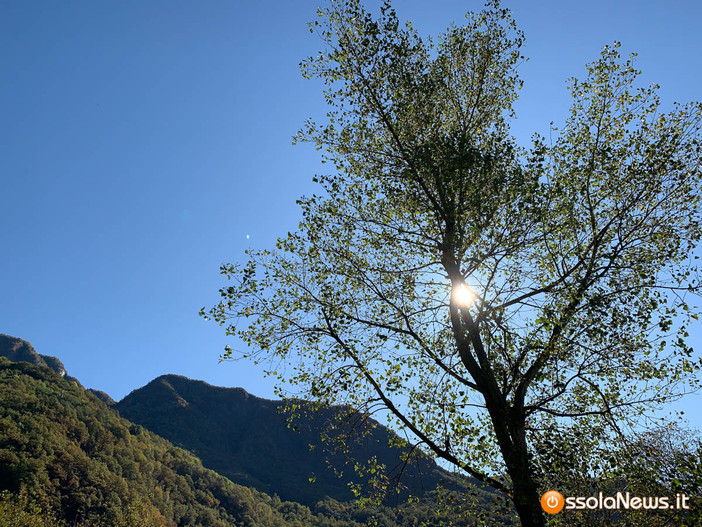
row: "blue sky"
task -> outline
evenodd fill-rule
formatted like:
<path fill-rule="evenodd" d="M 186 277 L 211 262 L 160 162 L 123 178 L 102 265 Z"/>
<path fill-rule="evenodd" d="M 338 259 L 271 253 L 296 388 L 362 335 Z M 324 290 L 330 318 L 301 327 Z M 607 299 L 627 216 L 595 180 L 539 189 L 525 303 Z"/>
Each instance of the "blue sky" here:
<path fill-rule="evenodd" d="M 85 386 L 101 389 L 118 399 L 163 373 L 176 373 L 224 386 L 240 386 L 259 396 L 272 397 L 272 383 L 263 379 L 261 370 L 245 362 L 218 364 L 218 357 L 227 341 L 221 328 L 196 316 L 199 309 L 217 302 L 222 262 L 242 260 L 245 248 L 269 248 L 278 236 L 296 228 L 300 215 L 294 200 L 314 191 L 313 174 L 325 171 L 313 147 L 291 144 L 291 137 L 307 118 L 325 114 L 319 82 L 302 80 L 297 64 L 321 45 L 305 25 L 314 18 L 317 1 L 88 2 L 0 2 L 0 247 L 0 331 L 30 341 L 39 352 L 57 356 Z M 602 46 L 619 39 L 624 54 L 637 51 L 644 82 L 658 81 L 664 103 L 702 99 L 702 37 L 699 32 L 702 4 L 692 1 L 578 1 L 505 1 L 528 38 L 524 51 L 531 59 L 519 68 L 526 85 L 520 96 L 513 131 L 524 145 L 533 131 L 547 134 L 549 121 L 562 122 L 570 104 L 564 81 L 571 76 L 583 77 L 585 63 L 597 59 Z M 421 34 L 434 34 L 483 4 L 478 1 L 395 2 L 400 18 L 410 18 Z M 684 404 L 693 424 L 702 427 L 699 395 Z M 702 331 L 693 328 L 694 342 L 702 349 Z"/>

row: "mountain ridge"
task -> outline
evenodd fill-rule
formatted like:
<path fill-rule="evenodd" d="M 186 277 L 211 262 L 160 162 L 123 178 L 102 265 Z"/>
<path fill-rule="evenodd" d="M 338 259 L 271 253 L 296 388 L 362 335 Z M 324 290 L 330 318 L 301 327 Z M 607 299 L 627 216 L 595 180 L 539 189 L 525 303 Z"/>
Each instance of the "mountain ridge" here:
<path fill-rule="evenodd" d="M 78 379 L 68 375 L 62 361 L 56 357 L 48 355 L 39 354 L 30 343 L 22 339 L 5 334 L 0 334 L 0 356 L 3 356 L 14 362 L 26 362 L 40 366 L 47 367 L 62 377 L 77 384 L 82 387 L 82 385 Z"/>
<path fill-rule="evenodd" d="M 404 500 L 411 496 L 422 496 L 442 482 L 455 489 L 459 485 L 456 478 L 436 465 L 434 461 L 423 455 L 416 456 L 412 463 L 405 463 L 401 457 L 409 448 L 390 447 L 390 443 L 401 443 L 398 437 L 383 425 L 344 407 L 330 407 L 313 413 L 308 402 L 293 401 L 298 410 L 306 411 L 306 416 L 290 421 L 290 414 L 285 412 L 286 402 L 266 399 L 250 394 L 242 388 L 219 387 L 178 375 L 161 375 L 144 386 L 133 391 L 114 406 L 122 416 L 149 429 L 198 455 L 206 466 L 240 484 L 252 486 L 263 492 L 279 495 L 282 499 L 299 502 L 309 506 L 328 497 L 341 501 L 353 500 L 355 496 L 350 486 L 368 487 L 368 482 L 360 479 L 348 465 L 348 461 L 364 463 L 373 458 L 386 467 L 386 476 L 391 479 L 397 475 L 392 471 L 398 467 L 403 469 L 399 497 Z M 348 458 L 335 452 L 335 441 L 322 441 L 321 434 L 331 437 L 351 432 L 361 432 L 346 443 Z M 319 451 L 325 451 L 325 461 L 320 463 Z M 343 421 L 349 417 L 357 420 L 353 422 Z M 350 430 L 355 426 L 361 430 Z"/>
<path fill-rule="evenodd" d="M 402 449 L 390 447 L 391 438 L 398 439 L 391 431 L 376 421 L 355 414 L 356 422 L 343 422 L 342 412 L 350 412 L 350 408 L 336 407 L 322 409 L 321 413 L 291 423 L 289 414 L 284 413 L 286 403 L 256 396 L 240 387 L 223 387 L 175 374 L 164 374 L 133 390 L 117 403 L 107 393 L 92 389 L 86 390 L 128 420 L 149 430 L 200 457 L 204 465 L 236 483 L 312 507 L 318 502 L 329 497 L 342 502 L 356 499 L 352 487 L 369 489 L 369 482 L 361 480 L 348 465 L 350 461 L 363 463 L 374 457 L 385 464 L 389 480 L 397 476 L 392 471 L 402 466 L 403 476 L 397 487 L 399 499 L 405 500 L 411 495 L 420 497 L 444 481 L 455 490 L 457 481 L 426 456 L 417 456 L 414 465 L 401 461 Z M 19 338 L 1 334 L 0 339 L 0 356 L 49 368 L 63 378 L 85 389 L 77 379 L 67 375 L 63 364 L 58 358 L 37 353 L 30 343 Z M 333 440 L 325 443 L 320 437 L 326 431 L 330 437 L 342 435 L 342 426 L 350 430 L 360 422 L 362 435 L 345 445 L 349 450 L 342 456 L 336 451 Z M 301 399 L 297 404 L 298 410 L 310 407 Z"/>
<path fill-rule="evenodd" d="M 192 455 L 147 430 L 124 419 L 86 390 L 60 376 L 48 367 L 0 357 L 0 490 L 31 496 L 33 503 L 27 512 L 36 516 L 38 507 L 57 520 L 40 525 L 65 525 L 133 527 L 240 526 L 256 527 L 260 525 L 288 527 L 271 498 L 234 483 L 206 468 Z M 14 506 L 0 492 L 0 517 Z M 254 516 L 265 521 L 253 521 Z"/>
<path fill-rule="evenodd" d="M 312 419 L 290 423 L 282 410 L 285 403 L 258 397 L 241 388 L 218 387 L 180 375 L 164 374 L 132 392 L 117 403 L 100 390 L 87 390 L 66 374 L 60 359 L 38 354 L 28 342 L 6 335 L 0 335 L 0 371 L 9 381 L 0 383 L 0 397 L 5 399 L 0 415 L 0 515 L 5 508 L 3 489 L 18 492 L 23 485 L 33 485 L 33 494 L 58 511 L 66 521 L 76 522 L 80 510 L 95 520 L 101 514 L 82 492 L 103 494 L 109 486 L 123 489 L 125 503 L 132 503 L 129 514 L 151 518 L 152 525 L 201 525 L 191 518 L 212 518 L 202 525 L 247 525 L 246 512 L 260 509 L 272 526 L 287 527 L 287 521 L 305 520 L 290 525 L 354 527 L 374 518 L 385 518 L 379 526 L 419 525 L 419 518 L 435 526 L 433 520 L 494 514 L 491 494 L 473 487 L 454 496 L 451 508 L 439 513 L 437 496 L 430 492 L 440 480 L 452 477 L 427 457 L 418 457 L 418 474 L 406 469 L 405 481 L 410 483 L 404 494 L 396 494 L 392 508 L 371 506 L 360 510 L 350 504 L 355 497 L 348 484 L 365 485 L 352 471 L 335 460 L 327 467 L 327 446 L 320 441 L 321 423 L 337 424 L 343 407 L 325 408 Z M 388 449 L 390 431 L 372 420 L 361 420 L 368 427 L 359 444 L 348 444 L 351 454 L 372 454 L 389 466 L 398 461 L 401 451 Z M 136 446 L 146 439 L 157 443 L 163 461 L 146 461 Z M 39 450 L 30 454 L 21 436 L 26 435 L 28 425 L 42 445 L 55 444 L 49 453 Z M 431 495 L 426 502 L 407 504 L 408 495 Z M 145 464 L 160 462 L 163 468 L 142 475 Z M 179 496 L 181 492 L 191 493 L 185 502 L 170 502 L 167 495 Z M 37 474 L 56 474 L 36 488 Z M 107 505 L 112 518 L 121 518 L 114 503 Z M 138 478 L 138 483 L 120 482 L 125 473 Z M 107 522 L 98 525 L 138 525 L 125 517 L 123 523 Z M 146 484 L 157 490 L 145 493 L 132 487 Z M 167 454 L 171 444 L 184 449 L 183 453 Z M 69 481 L 90 476 L 77 487 L 70 486 Z M 465 486 L 451 480 L 446 492 Z M 178 491 L 164 490 L 175 481 L 181 481 Z M 85 467 L 71 477 L 74 465 Z M 305 409 L 305 401 L 297 401 L 298 410 Z M 120 452 L 118 459 L 111 459 L 110 451 Z M 104 444 L 108 455 L 94 445 Z M 346 470 L 340 479 L 334 470 Z M 29 407 L 24 393 L 31 394 Z M 454 525 L 470 525 L 462 520 Z M 115 474 L 104 473 L 105 466 Z M 247 487 L 252 494 L 241 494 Z"/>

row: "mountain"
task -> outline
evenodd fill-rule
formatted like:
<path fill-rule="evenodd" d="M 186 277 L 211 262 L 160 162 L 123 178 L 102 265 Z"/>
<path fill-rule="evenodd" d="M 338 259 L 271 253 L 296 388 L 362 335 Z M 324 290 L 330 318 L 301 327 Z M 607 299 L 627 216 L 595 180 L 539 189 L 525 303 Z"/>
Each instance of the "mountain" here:
<path fill-rule="evenodd" d="M 352 480 L 353 470 L 341 480 L 326 468 L 324 446 L 319 440 L 320 426 L 344 414 L 337 407 L 299 424 L 299 433 L 288 428 L 285 415 L 278 413 L 282 403 L 257 398 L 240 389 L 215 388 L 202 382 L 174 376 L 160 377 L 118 403 L 121 412 L 145 415 L 153 426 L 171 430 L 183 447 L 209 455 L 206 469 L 200 459 L 142 426 L 121 417 L 108 395 L 84 388 L 67 377 L 60 360 L 37 353 L 28 342 L 4 335 L 0 340 L 0 430 L 0 527 L 128 526 L 279 527 L 359 527 L 370 524 L 388 527 L 448 525 L 475 525 L 479 518 L 488 519 L 490 525 L 507 524 L 508 514 L 494 507 L 491 495 L 472 487 L 460 492 L 426 493 L 422 502 L 396 503 L 393 507 L 370 505 L 360 508 L 352 502 L 336 500 L 333 496 L 347 497 L 345 485 Z M 396 461 L 398 452 L 387 447 L 388 431 L 378 426 L 350 450 L 356 454 L 376 453 L 380 461 Z M 447 475 L 426 458 L 420 458 L 421 482 L 430 484 Z M 230 469 L 241 485 L 210 469 L 214 463 Z M 298 495 L 307 503 L 322 496 L 312 507 L 287 499 Z M 420 482 L 417 474 L 409 479 L 417 495 Z M 312 485 L 309 480 L 310 467 L 318 476 Z M 259 490 L 282 491 L 272 496 Z M 11 362 L 7 356 L 29 362 Z M 308 441 L 318 448 L 310 453 Z"/>
<path fill-rule="evenodd" d="M 385 466 L 390 480 L 402 470 L 400 495 L 393 493 L 389 502 L 406 501 L 409 495 L 422 496 L 433 490 L 442 482 L 454 489 L 460 488 L 459 481 L 425 456 L 419 456 L 405 466 L 401 458 L 407 447 L 389 447 L 390 441 L 399 439 L 385 427 L 372 420 L 363 421 L 358 414 L 350 413 L 348 408 L 328 408 L 314 413 L 301 400 L 295 403 L 298 411 L 306 414 L 291 422 L 284 411 L 285 403 L 256 397 L 239 388 L 223 388 L 175 375 L 164 375 L 128 395 L 115 406 L 122 416 L 195 453 L 205 465 L 237 483 L 310 506 L 329 497 L 339 501 L 354 500 L 351 485 L 369 486 L 368 478 L 360 478 L 348 462 L 365 462 L 373 458 Z M 337 444 L 333 440 L 321 441 L 322 432 L 332 436 L 347 432 L 352 424 L 366 435 L 353 438 L 345 444 L 349 450 L 342 455 L 333 451 Z M 340 478 L 335 472 L 344 472 Z"/>
<path fill-rule="evenodd" d="M 62 377 L 69 381 L 73 382 L 82 387 L 82 385 L 78 379 L 68 375 L 62 362 L 56 357 L 37 353 L 30 343 L 19 338 L 10 336 L 5 334 L 0 334 L 0 357 L 5 357 L 11 361 L 16 362 L 25 362 L 39 366 L 47 367 Z M 108 394 L 103 391 L 92 389 L 87 390 L 92 393 L 109 406 L 117 404 Z"/>
<path fill-rule="evenodd" d="M 81 386 L 80 382 L 75 378 L 67 375 L 64 365 L 58 358 L 37 353 L 31 344 L 21 339 L 0 333 L 0 357 L 5 357 L 14 362 L 25 362 L 41 366 L 47 367 L 66 379 L 76 383 Z"/>
<path fill-rule="evenodd" d="M 56 512 L 61 520 L 88 525 L 111 525 L 178 526 L 285 525 L 282 516 L 273 509 L 271 498 L 233 483 L 212 471 L 204 468 L 195 456 L 172 445 L 167 441 L 121 418 L 96 397 L 43 366 L 0 359 L 0 490 L 28 492 L 42 507 Z"/>
<path fill-rule="evenodd" d="M 107 405 L 107 406 L 112 407 L 116 405 L 116 402 L 106 392 L 90 388 L 87 390 L 90 392 Z"/>

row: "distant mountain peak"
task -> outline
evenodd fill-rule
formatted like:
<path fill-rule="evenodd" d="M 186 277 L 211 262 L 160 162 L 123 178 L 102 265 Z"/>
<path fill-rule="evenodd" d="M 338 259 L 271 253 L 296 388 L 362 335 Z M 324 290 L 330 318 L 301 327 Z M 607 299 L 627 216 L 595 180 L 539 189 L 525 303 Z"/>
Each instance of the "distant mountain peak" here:
<path fill-rule="evenodd" d="M 75 378 L 67 375 L 66 370 L 62 362 L 56 357 L 37 353 L 33 346 L 28 342 L 19 338 L 4 334 L 0 334 L 0 356 L 5 357 L 14 362 L 25 362 L 39 366 L 47 367 L 62 377 L 77 384 L 82 387 L 81 383 Z"/>
<path fill-rule="evenodd" d="M 33 364 L 50 368 L 55 372 L 64 377 L 66 373 L 64 366 L 58 358 L 39 354 L 30 343 L 22 339 L 4 334 L 0 334 L 0 356 L 4 356 L 14 362 L 27 362 Z"/>
<path fill-rule="evenodd" d="M 375 459 L 385 465 L 390 478 L 404 471 L 402 483 L 406 485 L 401 499 L 407 499 L 408 495 L 420 496 L 451 476 L 426 456 L 417 456 L 409 465 L 403 462 L 404 448 L 390 447 L 393 432 L 366 416 L 351 417 L 347 407 L 331 407 L 315 412 L 303 402 L 301 410 L 305 415 L 290 422 L 291 416 L 285 412 L 286 402 L 255 397 L 241 388 L 224 388 L 178 375 L 163 375 L 126 396 L 115 406 L 122 416 L 195 453 L 201 458 L 204 464 L 237 483 L 254 487 L 261 491 L 310 506 L 329 497 L 341 501 L 353 500 L 350 483 L 367 485 L 353 470 L 354 463 Z M 355 426 L 362 433 L 348 440 L 344 447 L 322 440 L 322 435 L 333 437 L 350 432 Z"/>

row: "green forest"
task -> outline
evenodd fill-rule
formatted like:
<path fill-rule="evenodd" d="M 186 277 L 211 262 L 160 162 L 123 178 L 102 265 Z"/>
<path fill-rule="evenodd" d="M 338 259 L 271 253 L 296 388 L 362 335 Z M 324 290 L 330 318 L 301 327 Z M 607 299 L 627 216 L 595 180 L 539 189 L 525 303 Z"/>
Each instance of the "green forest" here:
<path fill-rule="evenodd" d="M 331 498 L 318 501 L 312 508 L 233 483 L 228 479 L 204 467 L 197 457 L 147 430 L 122 418 L 95 395 L 46 367 L 0 358 L 0 471 L 0 526 L 213 526 L 285 527 L 289 526 L 350 527 L 364 525 L 394 526 L 447 525 L 477 525 L 488 518 L 497 519 L 501 513 L 484 502 L 476 509 L 475 497 L 468 494 L 438 497 L 435 493 L 422 502 L 404 503 L 396 507 L 340 502 Z"/>

